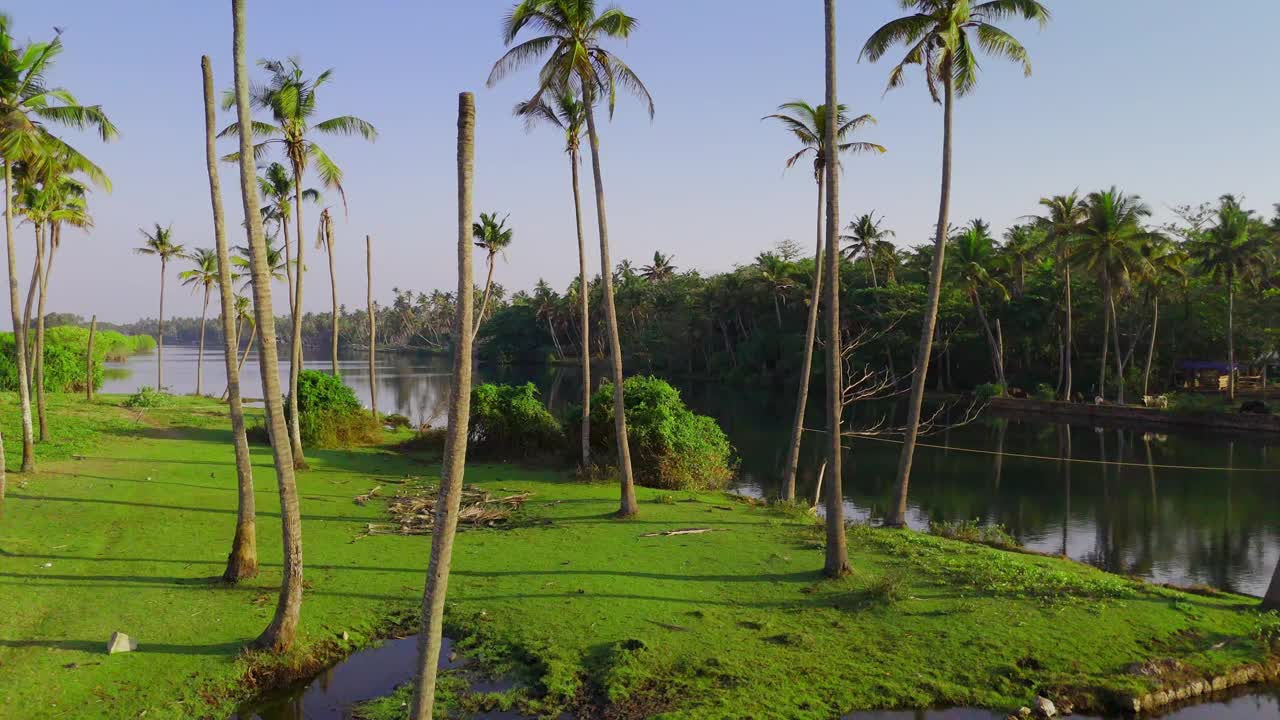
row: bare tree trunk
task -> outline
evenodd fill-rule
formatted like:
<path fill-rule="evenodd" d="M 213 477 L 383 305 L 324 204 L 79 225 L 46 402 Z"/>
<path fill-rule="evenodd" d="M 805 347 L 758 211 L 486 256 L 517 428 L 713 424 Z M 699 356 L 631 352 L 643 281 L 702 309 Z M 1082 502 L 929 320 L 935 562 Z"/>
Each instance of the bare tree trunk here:
<path fill-rule="evenodd" d="M 206 162 L 209 179 L 218 269 L 218 283 L 222 328 L 224 361 L 237 476 L 238 505 L 236 526 L 232 546 L 222 578 L 224 582 L 233 583 L 256 576 L 258 571 L 256 548 L 256 500 L 240 390 L 239 368 L 236 362 L 239 338 L 238 322 L 232 288 L 233 279 L 225 228 L 224 211 L 217 165 L 214 86 L 209 57 L 202 56 L 201 62 L 203 81 L 206 141 Z M 202 319 L 201 352 L 202 357 L 204 333 Z M 206 307 L 208 300 L 208 288 L 206 294 Z"/>
<path fill-rule="evenodd" d="M 32 423 L 29 378 L 27 360 L 28 356 L 25 330 L 21 322 L 15 245 L 13 237 L 12 159 L 4 157 L 5 175 L 5 224 L 11 313 L 15 336 L 15 355 L 18 378 L 18 388 L 21 413 L 23 450 L 21 472 L 28 473 L 35 471 L 34 436 Z"/>
<path fill-rule="evenodd" d="M 206 285 L 203 300 L 197 363 L 197 381 L 195 395 L 198 397 L 202 396 L 202 375 L 203 355 L 205 343 L 205 333 L 207 318 L 207 314 L 209 299 L 211 292 L 211 287 Z"/>
<path fill-rule="evenodd" d="M 1227 276 L 1228 314 L 1227 323 L 1228 357 L 1228 377 L 1227 392 L 1229 401 L 1234 402 L 1236 398 L 1236 374 L 1234 343 L 1234 274 L 1228 267 Z"/>
<path fill-rule="evenodd" d="M 842 420 L 843 400 L 841 334 L 839 303 L 839 170 L 837 136 L 838 112 L 836 82 L 836 37 L 835 0 L 825 0 L 826 102 L 826 131 L 823 143 L 831 158 L 825 165 L 826 181 L 826 246 L 827 281 L 825 290 L 827 318 L 826 358 L 827 390 L 827 420 L 828 464 L 831 474 L 826 491 L 826 533 L 824 573 L 827 577 L 839 577 L 850 573 L 843 508 L 842 479 Z"/>
<path fill-rule="evenodd" d="M 1156 340 L 1158 331 L 1159 309 L 1159 299 L 1158 295 L 1153 295 L 1152 325 L 1147 356 L 1144 369 L 1142 394 L 1145 398 L 1149 393 L 1149 381 L 1156 344 Z"/>
<path fill-rule="evenodd" d="M 1065 347 L 1064 368 L 1065 381 L 1064 392 L 1064 400 L 1071 401 L 1073 397 L 1072 387 L 1073 379 L 1072 367 L 1073 351 L 1073 333 L 1072 326 L 1073 316 L 1070 265 L 1064 261 L 1065 293 Z"/>
<path fill-rule="evenodd" d="M 371 237 L 366 235 L 367 296 L 367 312 L 369 323 L 369 342 L 368 365 L 371 402 L 371 414 L 376 423 L 380 418 L 377 407 L 376 367 L 375 360 L 377 340 L 376 313 L 373 297 L 372 282 L 373 283 Z"/>
<path fill-rule="evenodd" d="M 164 309 L 165 287 L 165 279 L 167 267 L 167 259 L 161 256 L 161 266 L 159 307 L 157 349 L 157 392 L 163 392 L 162 373 L 163 365 L 164 331 Z"/>
<path fill-rule="evenodd" d="M 1109 311 L 1111 315 L 1115 357 L 1117 368 L 1117 402 L 1122 405 L 1125 403 L 1124 393 L 1125 387 L 1124 367 L 1125 361 L 1121 350 L 1120 339 L 1119 321 L 1115 306 L 1114 295 L 1109 292 L 1108 299 Z"/>
<path fill-rule="evenodd" d="M 792 503 L 795 499 L 795 488 L 812 372 L 813 347 L 815 343 L 820 303 L 822 299 L 824 226 L 824 195 L 825 191 L 824 170 L 817 174 L 818 201 L 817 206 L 817 237 L 815 255 L 814 281 L 806 327 L 805 346 L 798 386 L 796 408 L 791 431 L 791 437 L 784 468 L 783 481 L 783 499 Z"/>
<path fill-rule="evenodd" d="M 1099 373 L 1099 379 L 1097 393 L 1097 397 L 1106 398 L 1105 386 L 1106 369 L 1111 328 L 1111 315 L 1108 309 L 1106 298 L 1103 298 L 1104 330 L 1102 337 L 1102 348 Z"/>
<path fill-rule="evenodd" d="M 482 299 L 481 305 L 475 319 L 475 324 L 471 334 L 471 339 L 473 343 L 478 335 L 479 330 L 484 318 L 487 307 L 490 297 L 493 273 L 495 268 L 495 256 L 491 252 L 488 257 L 488 266 L 487 277 Z"/>
<path fill-rule="evenodd" d="M 295 158 L 293 162 L 295 201 L 294 211 L 296 222 L 297 254 L 297 271 L 295 279 L 293 307 L 290 360 L 290 377 L 288 427 L 292 460 L 295 469 L 306 469 L 307 465 L 300 435 L 300 421 L 298 407 L 298 378 L 303 366 L 302 324 L 303 310 L 303 278 L 305 273 L 303 231 L 302 206 L 302 167 L 300 159 Z M 263 349 L 267 344 L 267 329 L 263 327 Z"/>
<path fill-rule="evenodd" d="M 620 482 L 620 505 L 618 516 L 624 518 L 635 516 L 638 512 L 625 415 L 623 363 L 614 295 L 598 132 L 595 123 L 593 98 L 585 98 L 595 188 L 598 231 L 601 253 L 601 277 L 609 341 L 610 357 L 614 390 L 614 415 L 618 455 L 617 459 Z"/>
<path fill-rule="evenodd" d="M 589 285 L 587 263 L 587 253 L 583 227 L 581 204 L 579 169 L 580 162 L 578 149 L 576 142 L 570 153 L 572 186 L 578 247 L 579 269 L 580 323 L 581 342 L 580 355 L 582 380 L 581 465 L 583 472 L 589 472 L 591 467 L 590 430 L 591 377 L 590 356 Z"/>
<path fill-rule="evenodd" d="M 287 288 L 288 303 L 290 310 L 290 320 L 292 320 L 296 312 L 294 304 L 295 281 L 291 256 L 291 242 L 289 224 L 286 218 L 281 218 L 279 224 L 282 230 L 284 246 L 285 265 Z M 301 242 L 301 236 L 299 236 L 299 242 Z"/>
<path fill-rule="evenodd" d="M 257 336 L 257 323 L 256 321 L 251 324 L 251 334 L 248 342 L 243 352 L 237 365 L 237 372 L 241 371 L 253 346 Z"/>
<path fill-rule="evenodd" d="M 951 188 L 952 160 L 952 124 L 954 97 L 953 82 L 950 73 L 943 73 L 944 99 L 943 155 L 940 200 L 934 251 L 930 272 L 927 303 L 907 408 L 907 419 L 897 471 L 898 490 L 896 500 L 885 520 L 886 526 L 897 527 L 905 525 L 911 468 L 919 429 L 920 418 L 940 297 Z"/>
<path fill-rule="evenodd" d="M 94 389 L 93 364 L 94 353 L 93 350 L 94 341 L 94 337 L 96 333 L 96 314 L 92 316 L 90 329 L 88 339 L 86 357 L 86 401 L 92 404 Z"/>
<path fill-rule="evenodd" d="M 1262 602 L 1261 609 L 1265 611 L 1270 610 L 1275 610 L 1280 611 L 1280 562 L 1278 562 L 1267 591 Z"/>
<path fill-rule="evenodd" d="M 280 500 L 282 537 L 282 583 L 274 616 L 270 624 L 254 642 L 255 646 L 281 652 L 288 650 L 295 640 L 303 593 L 303 562 L 300 512 L 290 444 L 283 440 L 287 433 L 281 398 L 269 269 L 267 265 L 265 238 L 262 225 L 253 157 L 253 142 L 249 96 L 249 79 L 245 59 L 244 0 L 232 0 L 234 35 L 235 94 L 239 134 L 240 189 L 247 222 L 255 316 L 263 337 L 260 364 L 263 393 Z"/>
<path fill-rule="evenodd" d="M 28 339 L 27 351 L 31 360 L 32 371 L 28 380 L 33 380 L 36 361 L 34 357 L 34 341 L 31 326 L 37 292 L 40 282 L 44 253 L 44 227 L 42 223 L 37 223 L 34 228 L 35 252 L 35 262 L 33 263 L 30 281 L 25 301 L 22 323 L 24 336 Z"/>
<path fill-rule="evenodd" d="M 976 310 L 988 342 L 994 379 L 999 385 L 1004 385 L 1002 366 L 1001 350 L 976 292 L 972 292 L 971 300 Z"/>
<path fill-rule="evenodd" d="M 49 279 L 58 243 L 59 230 L 57 224 L 51 223 L 49 233 L 49 247 L 44 268 L 40 274 L 40 284 L 36 323 L 35 358 L 35 375 L 37 410 L 39 437 L 42 442 L 49 439 L 49 434 L 46 409 L 46 396 L 44 384 L 44 376 L 45 318 Z"/>
<path fill-rule="evenodd" d="M 471 338 L 473 294 L 472 289 L 471 228 L 474 148 L 474 99 L 471 93 L 462 93 L 459 98 L 458 143 L 458 290 L 454 329 L 454 374 L 451 390 L 449 418 L 440 488 L 435 510 L 430 557 L 422 606 L 422 626 L 418 641 L 419 657 L 411 715 L 414 720 L 432 720 L 437 672 L 442 643 L 442 623 L 465 468 L 470 408 L 471 378 Z"/>
<path fill-rule="evenodd" d="M 331 351 L 332 373 L 334 377 L 340 377 L 338 364 L 339 330 L 340 323 L 335 271 L 333 254 L 334 250 L 333 239 L 333 232 L 331 223 L 326 223 L 325 232 L 325 240 L 331 285 L 332 312 L 331 319 Z"/>

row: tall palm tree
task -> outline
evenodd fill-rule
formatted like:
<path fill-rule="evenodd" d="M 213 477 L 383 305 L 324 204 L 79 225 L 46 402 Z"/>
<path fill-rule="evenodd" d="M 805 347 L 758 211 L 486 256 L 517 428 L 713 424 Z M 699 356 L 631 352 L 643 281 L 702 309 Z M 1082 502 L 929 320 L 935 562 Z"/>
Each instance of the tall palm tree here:
<path fill-rule="evenodd" d="M 264 220 L 272 222 L 283 234 L 283 254 L 286 264 L 286 276 L 288 280 L 288 300 L 290 308 L 290 318 L 294 313 L 294 284 L 292 267 L 290 225 L 293 215 L 293 204 L 295 196 L 294 179 L 289 170 L 279 162 L 273 162 L 267 165 L 258 179 L 260 195 L 263 199 L 262 215 Z M 313 188 L 303 189 L 300 195 L 300 200 L 316 203 L 321 202 L 321 193 Z"/>
<path fill-rule="evenodd" d="M 887 238 L 895 235 L 894 231 L 880 228 L 883 218 L 875 220 L 874 211 L 859 217 L 848 226 L 849 235 L 843 235 L 840 239 L 849 243 L 846 252 L 849 257 L 860 254 L 867 263 L 870 270 L 873 288 L 879 287 L 876 271 L 876 263 L 882 253 L 882 243 L 887 242 Z"/>
<path fill-rule="evenodd" d="M 1188 252 L 1201 274 L 1223 284 L 1227 293 L 1227 352 L 1228 374 L 1227 396 L 1231 401 L 1235 400 L 1236 382 L 1234 331 L 1234 303 L 1237 280 L 1256 277 L 1265 271 L 1270 250 L 1268 239 L 1263 234 L 1251 231 L 1255 220 L 1252 211 L 1244 210 L 1235 196 L 1228 194 L 1221 197 L 1214 226 L 1205 232 L 1197 234 L 1188 245 Z"/>
<path fill-rule="evenodd" d="M 601 278 L 608 331 L 614 398 L 614 413 L 620 483 L 620 517 L 633 517 L 638 511 L 626 428 L 622 356 L 614 294 L 599 138 L 594 109 L 597 102 L 605 101 L 612 117 L 618 89 L 634 95 L 645 105 L 651 119 L 654 114 L 653 99 L 640 78 L 615 54 L 604 48 L 601 43 L 606 39 L 627 40 L 636 27 L 636 19 L 618 7 L 611 6 L 598 13 L 594 0 L 520 0 L 504 20 L 503 34 L 505 43 L 510 46 L 527 28 L 539 34 L 514 46 L 495 63 L 487 82 L 490 87 L 510 73 L 546 57 L 538 75 L 538 85 L 528 102 L 535 105 L 549 92 L 553 94 L 568 89 L 575 90 L 583 97 L 591 152 L 600 248 Z"/>
<path fill-rule="evenodd" d="M 997 259 L 994 242 L 989 232 L 989 226 L 983 220 L 975 219 L 970 225 L 952 238 L 952 255 L 948 267 L 954 277 L 956 286 L 964 292 L 974 306 L 988 342 L 994 379 L 1002 388 L 1006 387 L 1003 351 L 993 332 L 981 300 L 983 292 L 992 292 L 1006 301 L 1009 295 L 1004 285 L 991 274 Z"/>
<path fill-rule="evenodd" d="M 373 273 L 371 236 L 366 234 L 366 265 L 367 285 L 366 308 L 368 323 L 369 342 L 368 361 L 368 367 L 370 388 L 371 414 L 374 421 L 379 423 L 380 417 L 377 407 L 377 386 L 375 358 L 377 347 L 377 319 L 376 310 L 373 298 Z"/>
<path fill-rule="evenodd" d="M 1143 251 L 1146 258 L 1147 272 L 1138 279 L 1152 305 L 1152 321 L 1147 355 L 1143 375 L 1142 396 L 1148 395 L 1150 375 L 1154 357 L 1159 324 L 1160 296 L 1167 286 L 1176 283 L 1185 283 L 1187 255 L 1181 248 L 1163 237 L 1157 237 L 1144 244 Z"/>
<path fill-rule="evenodd" d="M 1064 383 L 1062 397 L 1069 402 L 1073 397 L 1073 313 L 1071 267 L 1070 257 L 1073 250 L 1073 242 L 1077 239 L 1088 216 L 1088 209 L 1083 199 L 1079 197 L 1078 191 L 1073 190 L 1070 194 L 1041 198 L 1038 203 L 1046 210 L 1045 214 L 1031 218 L 1036 225 L 1044 230 L 1043 249 L 1052 252 L 1057 266 L 1061 269 L 1064 287 L 1063 311 L 1064 319 L 1063 331 L 1064 347 L 1062 362 Z"/>
<path fill-rule="evenodd" d="M 678 268 L 673 263 L 674 256 L 664 254 L 656 250 L 653 256 L 652 263 L 641 268 L 640 275 L 650 282 L 663 282 L 669 280 L 673 277 Z"/>
<path fill-rule="evenodd" d="M 185 246 L 173 243 L 171 226 L 162 227 L 156 222 L 153 231 L 149 233 L 145 228 L 138 229 L 145 239 L 144 245 L 135 249 L 136 254 L 155 256 L 159 258 L 161 270 L 160 277 L 157 360 L 157 391 L 163 391 L 162 379 L 164 338 L 164 309 L 165 283 L 167 272 L 167 265 L 170 260 L 185 255 Z"/>
<path fill-rule="evenodd" d="M 102 140 L 109 141 L 117 136 L 117 130 L 99 106 L 82 105 L 68 90 L 47 85 L 46 79 L 63 47 L 60 36 L 44 42 L 30 42 L 25 46 L 18 46 L 10 33 L 11 21 L 7 14 L 0 13 L 0 160 L 4 165 L 5 222 L 11 314 L 15 335 L 16 360 L 22 421 L 22 472 L 34 472 L 35 464 L 26 335 L 21 325 L 16 254 L 13 229 L 13 171 L 15 162 L 62 156 L 71 167 L 86 171 L 92 177 L 102 177 L 101 170 L 73 148 L 47 131 L 50 124 L 80 129 L 94 129 Z"/>
<path fill-rule="evenodd" d="M 500 254 L 504 256 L 513 239 L 513 229 L 506 226 L 508 216 L 498 219 L 496 213 L 482 213 L 479 221 L 472 224 L 472 234 L 474 245 L 487 253 L 487 275 L 482 300 L 472 333 L 472 339 L 474 340 L 483 321 L 492 290 L 492 282 L 496 256 Z"/>
<path fill-rule="evenodd" d="M 258 569 L 256 549 L 256 501 L 239 382 L 239 369 L 236 362 L 239 337 L 237 326 L 239 315 L 232 287 L 232 273 L 225 230 L 223 201 L 217 166 L 214 85 L 209 56 L 201 56 L 205 123 L 206 163 L 209 180 L 215 239 L 214 261 L 221 309 L 224 360 L 237 475 L 238 502 L 236 527 L 223 576 L 224 582 L 233 583 L 256 576 Z"/>
<path fill-rule="evenodd" d="M 336 274 L 334 262 L 334 236 L 333 219 L 327 207 L 321 213 L 316 245 L 318 249 L 324 249 L 327 255 L 331 287 L 331 299 L 332 303 L 331 320 L 331 355 L 332 373 L 334 377 L 339 377 L 338 358 L 338 343 L 340 318 L 336 282 Z"/>
<path fill-rule="evenodd" d="M 790 168 L 803 158 L 812 156 L 814 177 L 817 190 L 815 269 L 806 330 L 805 346 L 790 444 L 784 469 L 783 488 L 783 499 L 790 502 L 795 500 L 795 484 L 812 368 L 812 355 L 817 333 L 818 313 L 822 293 L 824 228 L 825 176 L 828 155 L 825 143 L 828 113 L 825 105 L 816 106 L 797 100 L 780 105 L 777 112 L 762 119 L 777 119 L 801 144 L 801 149 L 787 159 L 785 167 Z M 885 152 L 884 147 L 873 143 L 847 141 L 849 137 L 861 127 L 875 122 L 875 118 L 867 113 L 850 119 L 848 106 L 838 106 L 835 111 L 837 154 L 863 152 Z"/>
<path fill-rule="evenodd" d="M 1116 313 L 1117 296 L 1131 288 L 1134 278 L 1148 271 L 1149 263 L 1143 252 L 1144 245 L 1157 239 L 1158 235 L 1146 229 L 1143 224 L 1151 214 L 1150 208 L 1136 195 L 1128 195 L 1113 187 L 1107 190 L 1090 193 L 1086 201 L 1088 212 L 1077 239 L 1072 258 L 1087 271 L 1095 274 L 1101 287 L 1104 316 L 1103 351 L 1099 383 L 1099 395 L 1105 395 L 1105 374 L 1107 343 L 1109 339 L 1113 341 L 1117 374 L 1117 402 L 1124 403 L 1124 356 L 1120 349 L 1118 321 Z"/>
<path fill-rule="evenodd" d="M 458 272 L 457 301 L 453 320 L 454 352 L 454 376 L 450 392 L 449 416 L 437 510 L 437 520 L 433 526 L 430 557 L 423 599 L 414 694 L 409 714 L 413 720 L 432 720 L 437 672 L 442 643 L 442 625 L 451 559 L 464 477 L 470 410 L 471 376 L 471 338 L 473 295 L 471 230 L 475 108 L 473 95 L 463 92 L 459 97 L 457 174 L 458 178 L 458 218 L 457 252 Z"/>
<path fill-rule="evenodd" d="M 312 138 L 315 134 L 357 136 L 369 141 L 377 140 L 377 131 L 372 124 L 355 116 L 345 115 L 315 122 L 317 90 L 332 79 L 333 69 L 328 69 L 313 78 L 306 78 L 298 58 L 282 60 L 261 59 L 258 64 L 271 75 L 268 84 L 250 88 L 250 101 L 254 108 L 269 112 L 274 123 L 254 122 L 251 127 L 254 135 L 266 138 L 251 148 L 255 158 L 279 144 L 290 165 L 295 196 L 292 210 L 298 241 L 297 276 L 293 283 L 293 323 L 290 359 L 290 438 L 293 461 L 298 468 L 305 467 L 297 404 L 297 384 L 302 365 L 303 274 L 305 270 L 303 237 L 302 192 L 303 177 L 308 167 L 314 167 L 324 187 L 338 191 L 346 205 L 342 170 Z M 223 130 L 223 135 L 236 135 L 248 121 L 242 119 Z M 224 109 L 229 109 L 235 100 L 228 95 L 224 100 Z"/>
<path fill-rule="evenodd" d="M 1008 228 L 1004 234 L 1004 242 L 1000 248 L 1000 256 L 999 260 L 1003 270 L 1011 277 L 1013 285 L 1013 295 L 1021 297 L 1026 289 L 1027 268 L 1035 263 L 1038 256 L 1039 238 L 1041 234 L 1035 226 L 1030 224 L 1017 224 Z"/>
<path fill-rule="evenodd" d="M 190 286 L 194 292 L 203 290 L 203 297 L 199 347 L 198 351 L 196 396 L 202 396 L 202 368 L 206 321 L 209 301 L 212 290 L 219 280 L 218 254 L 214 248 L 198 248 L 187 256 L 195 267 L 178 274 L 183 286 Z"/>
<path fill-rule="evenodd" d="M 580 286 L 585 288 L 589 284 L 586 247 L 582 217 L 579 174 L 581 140 L 586 131 L 586 108 L 580 95 L 569 88 L 563 88 L 552 94 L 549 101 L 544 98 L 535 103 L 523 102 L 517 104 L 514 113 L 525 120 L 527 130 L 539 122 L 546 122 L 562 131 L 565 138 L 565 151 L 569 157 L 571 168 L 571 180 L 574 204 L 575 229 L 577 234 Z M 580 361 L 582 377 L 581 468 L 585 472 L 591 468 L 590 445 L 590 399 L 591 393 L 589 293 L 581 292 L 577 296 L 580 322 Z"/>
<path fill-rule="evenodd" d="M 1038 0 L 989 0 L 975 4 L 969 0 L 899 0 L 904 9 L 915 8 L 915 13 L 891 21 L 875 31 L 865 44 L 860 56 L 876 62 L 894 46 L 902 43 L 909 49 L 890 73 L 886 91 L 903 86 L 908 65 L 921 65 L 932 100 L 943 105 L 943 137 L 941 190 L 927 300 L 908 403 L 906 425 L 897 473 L 898 495 L 886 518 L 887 525 L 902 526 L 905 520 L 910 473 L 919 428 L 921 408 L 936 327 L 941 288 L 950 200 L 952 165 L 952 125 L 954 100 L 975 90 L 978 76 L 977 50 L 1022 64 L 1026 76 L 1031 76 L 1031 65 L 1027 51 L 1017 40 L 995 24 L 1016 15 L 1046 25 L 1051 14 Z"/>
<path fill-rule="evenodd" d="M 282 406 L 269 270 L 266 261 L 266 246 L 260 211 L 255 169 L 253 165 L 253 126 L 250 121 L 251 103 L 248 71 L 245 59 L 244 0 L 232 0 L 234 77 L 234 102 L 238 123 L 246 131 L 239 134 L 238 160 L 240 173 L 240 186 L 250 254 L 255 316 L 262 338 L 259 364 L 265 408 L 280 502 L 282 538 L 282 583 L 273 620 L 253 644 L 278 652 L 286 651 L 293 645 L 300 615 L 303 587 L 303 568 L 300 512 L 290 443 L 283 440 L 288 434 Z"/>

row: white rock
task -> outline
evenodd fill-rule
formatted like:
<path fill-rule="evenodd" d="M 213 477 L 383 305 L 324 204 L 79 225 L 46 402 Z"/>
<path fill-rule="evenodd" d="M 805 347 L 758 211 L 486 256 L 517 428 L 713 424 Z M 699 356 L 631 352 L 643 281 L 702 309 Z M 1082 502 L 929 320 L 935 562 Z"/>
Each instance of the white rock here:
<path fill-rule="evenodd" d="M 1042 696 L 1037 696 L 1034 703 L 1037 716 L 1043 718 L 1052 718 L 1056 716 L 1057 710 L 1053 702 Z"/>
<path fill-rule="evenodd" d="M 114 631 L 107 645 L 107 653 L 112 654 L 135 651 L 138 646 L 136 639 L 132 638 L 126 634 Z"/>

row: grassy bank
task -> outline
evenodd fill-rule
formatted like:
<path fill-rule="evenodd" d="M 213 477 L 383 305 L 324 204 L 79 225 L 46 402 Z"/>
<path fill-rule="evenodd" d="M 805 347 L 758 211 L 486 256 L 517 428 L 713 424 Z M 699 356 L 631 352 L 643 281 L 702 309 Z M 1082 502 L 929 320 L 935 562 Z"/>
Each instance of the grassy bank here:
<path fill-rule="evenodd" d="M 560 709 L 609 710 L 613 716 L 831 718 L 858 708 L 967 704 L 1009 710 L 1028 703 L 1038 691 L 1099 705 L 1192 675 L 1211 675 L 1268 657 L 1261 637 L 1275 620 L 1253 612 L 1247 597 L 1191 595 L 1138 583 L 1064 561 L 1005 552 L 913 533 L 853 528 L 849 539 L 854 575 L 837 583 L 820 580 L 821 537 L 807 517 L 709 495 L 640 490 L 641 518 L 616 522 L 616 486 L 577 484 L 559 472 L 474 464 L 467 481 L 496 493 L 533 492 L 514 528 L 467 531 L 459 540 L 450 590 L 449 628 L 468 655 L 517 680 L 520 689 L 499 698 L 451 698 L 454 706 L 492 702 L 550 714 Z M 235 473 L 222 407 L 194 399 L 140 414 L 114 406 L 112 398 L 90 411 L 78 398 L 55 397 L 50 410 L 55 442 L 42 447 L 43 470 L 33 477 L 10 476 L 10 494 L 0 525 L 0 578 L 11 601 L 0 616 L 0 717 L 221 717 L 256 688 L 363 645 L 413 613 L 420 598 L 428 547 L 427 537 L 362 536 L 366 524 L 384 518 L 380 500 L 358 506 L 352 498 L 381 484 L 384 493 L 432 485 L 439 470 L 435 458 L 400 454 L 389 447 L 308 454 L 314 469 L 299 476 L 307 582 L 299 649 L 289 659 L 243 654 L 240 648 L 264 627 L 273 609 L 279 573 L 278 508 L 267 449 L 254 447 L 262 575 L 233 588 L 216 583 L 235 521 Z M 115 629 L 137 637 L 138 652 L 107 657 L 105 642 Z M 7 397 L 2 421 L 11 468 L 16 458 L 14 402 Z M 377 718 L 399 715 L 401 699 L 392 698 L 367 710 Z M 643 536 L 676 528 L 712 528 L 697 535 Z M 1135 663 L 1171 661 L 1137 671 Z"/>

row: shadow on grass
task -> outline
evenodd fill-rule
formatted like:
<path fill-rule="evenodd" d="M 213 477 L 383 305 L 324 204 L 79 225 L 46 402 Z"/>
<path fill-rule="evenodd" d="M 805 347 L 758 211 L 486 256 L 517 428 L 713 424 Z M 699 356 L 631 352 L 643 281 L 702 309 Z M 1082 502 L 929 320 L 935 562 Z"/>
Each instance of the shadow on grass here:
<path fill-rule="evenodd" d="M 210 513 L 225 515 L 237 515 L 237 510 L 233 508 L 220 509 L 216 508 L 196 507 L 96 498 L 64 497 L 35 495 L 20 493 L 9 493 L 10 498 L 36 502 L 61 502 L 111 505 L 186 512 Z M 322 521 L 349 522 L 363 525 L 368 523 L 374 518 L 368 517 L 304 514 L 300 515 L 304 521 Z M 280 512 L 270 512 L 258 511 L 257 516 L 279 518 Z M 111 478 L 99 478 L 107 481 Z"/>
<path fill-rule="evenodd" d="M 241 641 L 203 645 L 195 644 L 153 643 L 140 639 L 135 653 L 148 654 L 205 655 L 229 656 L 237 654 L 252 641 L 252 637 Z M 50 650 L 73 651 L 105 655 L 108 637 L 101 640 L 70 640 L 36 639 L 12 640 L 0 639 L 0 647 L 15 648 L 44 648 Z"/>

